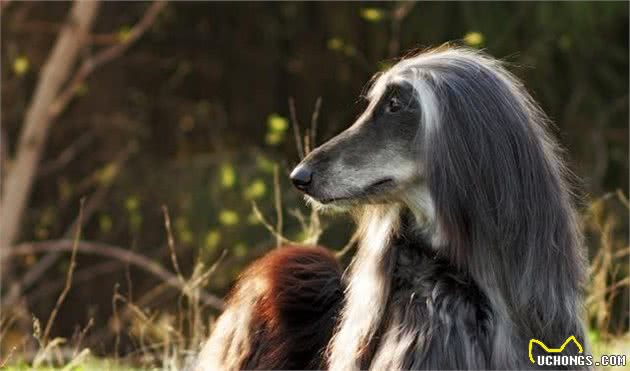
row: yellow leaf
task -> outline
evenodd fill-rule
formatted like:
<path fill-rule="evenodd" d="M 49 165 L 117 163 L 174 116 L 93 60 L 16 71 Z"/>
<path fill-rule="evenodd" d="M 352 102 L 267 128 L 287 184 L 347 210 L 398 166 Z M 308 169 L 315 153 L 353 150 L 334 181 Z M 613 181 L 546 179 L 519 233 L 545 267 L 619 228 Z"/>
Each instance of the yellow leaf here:
<path fill-rule="evenodd" d="M 237 257 L 243 257 L 247 255 L 247 248 L 245 244 L 241 243 L 237 243 L 234 248 L 234 255 Z"/>
<path fill-rule="evenodd" d="M 216 247 L 219 243 L 221 239 L 221 233 L 217 230 L 212 229 L 214 230 L 209 230 L 206 235 L 205 242 L 205 247 L 209 249 L 212 249 Z"/>
<path fill-rule="evenodd" d="M 180 216 L 175 219 L 175 229 L 179 240 L 184 243 L 188 244 L 192 243 L 194 239 L 194 235 L 189 226 L 188 220 L 184 216 Z"/>
<path fill-rule="evenodd" d="M 27 57 L 25 56 L 19 56 L 14 60 L 13 65 L 13 70 L 16 75 L 20 76 L 24 75 L 28 71 L 30 67 L 30 63 Z"/>
<path fill-rule="evenodd" d="M 224 164 L 223 166 L 222 164 L 220 171 L 221 183 L 222 187 L 228 189 L 233 187 L 235 183 L 236 179 L 236 173 L 233 167 L 229 164 Z"/>
<path fill-rule="evenodd" d="M 190 244 L 193 242 L 194 238 L 193 233 L 189 230 L 185 229 L 178 232 L 178 234 L 179 240 L 186 244 Z"/>
<path fill-rule="evenodd" d="M 137 212 L 134 212 L 130 214 L 129 220 L 130 224 L 130 228 L 132 232 L 137 232 L 139 231 L 142 224 L 142 220 L 143 220 L 142 216 Z"/>
<path fill-rule="evenodd" d="M 327 45 L 328 49 L 333 50 L 340 50 L 344 45 L 344 41 L 339 38 L 330 38 L 327 43 Z"/>
<path fill-rule="evenodd" d="M 384 17 L 384 13 L 381 9 L 375 8 L 362 8 L 360 12 L 362 18 L 370 22 L 377 22 L 383 19 Z"/>
<path fill-rule="evenodd" d="M 266 191 L 266 186 L 263 180 L 259 179 L 255 179 L 245 190 L 244 193 L 244 197 L 249 200 L 257 199 L 265 195 Z"/>
<path fill-rule="evenodd" d="M 468 45 L 473 47 L 477 47 L 483 44 L 484 41 L 484 37 L 482 33 L 478 32 L 468 32 L 464 37 L 464 42 Z"/>
<path fill-rule="evenodd" d="M 125 201 L 125 208 L 130 212 L 137 210 L 139 206 L 139 199 L 135 196 L 129 196 Z"/>
<path fill-rule="evenodd" d="M 284 139 L 284 137 L 283 133 L 279 132 L 270 132 L 266 134 L 265 138 L 265 142 L 269 145 L 277 145 L 281 143 Z"/>
<path fill-rule="evenodd" d="M 272 132 L 283 132 L 287 130 L 288 128 L 288 120 L 285 118 L 279 115 L 274 113 L 274 114 L 269 115 L 267 122 L 269 130 Z"/>
<path fill-rule="evenodd" d="M 239 214 L 232 210 L 224 209 L 226 210 L 222 210 L 219 214 L 219 222 L 224 225 L 227 226 L 231 226 L 236 225 L 239 221 Z"/>
<path fill-rule="evenodd" d="M 259 169 L 264 172 L 271 173 L 273 173 L 276 164 L 262 155 L 257 155 L 256 158 L 256 164 L 258 168 Z"/>
<path fill-rule="evenodd" d="M 108 233 L 111 231 L 112 227 L 112 218 L 107 215 L 104 214 L 100 216 L 99 221 L 99 227 L 101 232 L 104 233 Z"/>
<path fill-rule="evenodd" d="M 113 179 L 116 175 L 118 171 L 118 167 L 116 164 L 112 163 L 108 163 L 101 169 L 100 169 L 96 175 L 97 178 L 100 184 L 109 184 Z"/>
<path fill-rule="evenodd" d="M 117 35 L 119 40 L 119 41 L 123 43 L 128 41 L 131 35 L 131 28 L 128 26 L 124 26 L 120 28 Z"/>

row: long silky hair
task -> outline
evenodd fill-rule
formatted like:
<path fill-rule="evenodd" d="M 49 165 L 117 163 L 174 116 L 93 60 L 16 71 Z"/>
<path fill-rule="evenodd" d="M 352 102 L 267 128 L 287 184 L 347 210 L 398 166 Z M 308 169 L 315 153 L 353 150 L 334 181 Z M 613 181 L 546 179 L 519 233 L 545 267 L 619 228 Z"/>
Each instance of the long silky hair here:
<path fill-rule="evenodd" d="M 375 80 L 368 96 L 373 101 L 378 100 L 388 82 L 395 78 L 412 84 L 423 113 L 417 142 L 422 154 L 421 166 L 425 167 L 426 189 L 391 199 L 391 208 L 397 208 L 400 198 L 409 209 L 418 209 L 428 217 L 434 247 L 438 254 L 471 278 L 486 297 L 495 318 L 490 364 L 511 367 L 523 366 L 522 351 L 531 337 L 553 344 L 560 344 L 571 334 L 585 342 L 581 321 L 582 285 L 585 272 L 581 238 L 572 201 L 570 175 L 561 157 L 559 146 L 548 133 L 550 121 L 518 80 L 498 61 L 478 52 L 460 48 L 441 48 L 404 59 Z M 382 322 L 388 300 L 389 283 L 396 268 L 384 266 L 392 249 L 386 242 L 396 230 L 397 223 L 388 222 L 393 228 L 388 232 L 378 232 L 382 237 L 381 253 L 359 253 L 354 262 L 340 324 L 329 348 L 331 369 L 356 369 L 366 366 L 359 360 L 369 351 L 368 345 Z M 364 213 L 363 225 L 369 226 L 362 243 L 373 249 L 369 228 L 379 228 L 384 224 L 371 213 Z M 380 267 L 369 269 L 373 257 L 379 257 Z M 372 315 L 366 316 L 362 310 L 369 300 Z M 408 324 L 402 323 L 399 330 L 403 335 Z M 370 287 L 360 282 L 371 281 Z"/>
<path fill-rule="evenodd" d="M 572 334 L 584 345 L 585 339 L 581 320 L 584 267 L 582 240 L 573 206 L 569 174 L 561 157 L 559 146 L 548 133 L 550 121 L 517 79 L 500 62 L 480 52 L 461 48 L 440 48 L 406 58 L 375 79 L 368 95 L 371 104 L 354 126 L 309 154 L 300 165 L 319 173 L 319 189 L 307 191 L 314 204 L 340 193 L 346 200 L 336 205 L 354 207 L 358 219 L 360 240 L 358 251 L 342 282 L 340 267 L 332 256 L 323 249 L 281 249 L 259 260 L 243 275 L 200 358 L 200 369 L 278 368 L 327 367 L 334 370 L 435 368 L 486 369 L 520 369 L 533 367 L 527 356 L 527 344 L 532 337 L 552 346 L 561 344 Z M 414 115 L 404 127 L 395 125 L 398 116 L 371 115 L 376 106 L 390 100 L 386 95 L 391 82 L 413 86 Z M 393 188 L 374 188 L 368 195 L 356 190 L 381 178 L 406 180 Z M 339 159 L 358 148 L 364 157 L 379 152 L 370 161 Z M 303 192 L 314 178 L 312 171 L 308 180 L 297 179 Z"/>

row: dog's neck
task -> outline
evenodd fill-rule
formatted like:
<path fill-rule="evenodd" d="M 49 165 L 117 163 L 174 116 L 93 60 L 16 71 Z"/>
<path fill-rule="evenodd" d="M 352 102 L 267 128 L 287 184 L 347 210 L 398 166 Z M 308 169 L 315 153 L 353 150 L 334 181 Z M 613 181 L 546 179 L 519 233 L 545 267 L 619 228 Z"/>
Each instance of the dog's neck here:
<path fill-rule="evenodd" d="M 444 242 L 440 232 L 433 203 L 425 186 L 418 186 L 403 192 L 398 202 L 385 205 L 364 205 L 358 211 L 359 248 L 349 270 L 346 299 L 338 329 L 329 347 L 329 365 L 332 370 L 356 370 L 362 368 L 361 359 L 368 356 L 370 341 L 380 326 L 391 288 L 391 280 L 399 251 L 397 247 L 406 246 L 415 248 L 422 246 L 427 254 L 433 255 Z"/>
<path fill-rule="evenodd" d="M 412 231 L 416 232 L 418 238 L 422 238 L 425 242 L 435 249 L 438 249 L 446 244 L 446 239 L 438 223 L 436 211 L 434 203 L 427 188 L 423 183 L 403 191 L 401 197 L 401 201 L 414 217 L 408 222 L 406 227 Z"/>
<path fill-rule="evenodd" d="M 367 205 L 360 210 L 358 231 L 360 235 L 359 248 L 349 269 L 345 303 L 338 329 L 329 346 L 329 363 L 330 369 L 339 370 L 356 370 L 361 369 L 361 355 L 365 355 L 368 344 L 378 329 L 389 298 L 393 265 L 395 261 L 392 242 L 400 226 L 400 205 Z"/>
<path fill-rule="evenodd" d="M 349 270 L 346 300 L 338 329 L 329 347 L 329 365 L 332 370 L 356 370 L 362 368 L 361 359 L 368 355 L 370 341 L 380 327 L 391 289 L 391 281 L 397 258 L 397 247 L 407 243 L 399 243 L 401 239 L 422 242 L 422 246 L 427 246 L 433 238 L 427 234 L 435 229 L 425 223 L 431 220 L 425 217 L 433 212 L 423 213 L 420 217 L 412 208 L 400 203 L 384 205 L 365 205 L 358 212 L 358 232 L 360 237 L 358 250 Z"/>

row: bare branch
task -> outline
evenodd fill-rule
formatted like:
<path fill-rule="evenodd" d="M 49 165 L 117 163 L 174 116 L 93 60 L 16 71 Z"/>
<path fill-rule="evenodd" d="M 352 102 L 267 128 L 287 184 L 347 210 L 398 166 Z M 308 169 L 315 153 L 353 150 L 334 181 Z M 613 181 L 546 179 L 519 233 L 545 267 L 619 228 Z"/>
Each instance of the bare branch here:
<path fill-rule="evenodd" d="M 294 133 L 296 146 L 300 160 L 304 158 L 305 154 L 302 142 L 302 137 L 300 132 L 300 128 L 296 113 L 295 104 L 293 97 L 289 97 L 289 105 L 290 115 Z"/>
<path fill-rule="evenodd" d="M 318 124 L 319 116 L 321 108 L 322 100 L 321 95 L 316 101 L 314 110 L 311 117 L 310 140 L 310 147 L 311 147 L 309 151 L 316 147 L 316 140 Z"/>
<path fill-rule="evenodd" d="M 56 304 L 52 311 L 45 328 L 42 339 L 44 344 L 47 342 L 51 329 L 58 312 L 66 297 L 71 287 L 73 274 L 76 266 L 76 255 L 77 249 L 81 236 L 81 230 L 83 221 L 83 217 L 85 198 L 81 198 L 78 220 L 72 246 L 72 252 L 70 260 L 70 264 L 66 276 L 65 285 L 57 300 Z"/>
<path fill-rule="evenodd" d="M 346 244 L 342 249 L 335 254 L 338 259 L 344 258 L 346 254 L 355 246 L 359 239 L 360 233 L 357 231 L 355 231 L 348 242 Z"/>
<path fill-rule="evenodd" d="M 9 4 L 12 1 L 8 0 L 0 0 L 0 12 L 4 12 L 6 8 Z"/>
<path fill-rule="evenodd" d="M 104 50 L 84 62 L 62 92 L 62 86 L 70 74 L 70 69 L 74 64 L 79 50 L 85 43 L 89 29 L 97 12 L 99 3 L 94 1 L 76 1 L 71 9 L 69 21 L 64 26 L 42 71 L 34 96 L 28 109 L 18 145 L 16 159 L 11 171 L 7 176 L 0 206 L 0 253 L 4 254 L 17 238 L 19 233 L 21 222 L 41 156 L 51 123 L 65 108 L 74 96 L 78 87 L 94 70 L 124 53 L 134 42 L 138 40 L 153 23 L 166 2 L 158 1 L 151 4 L 140 21 L 133 27 L 126 38 L 120 43 Z M 10 270 L 5 265 L 4 276 L 10 276 Z"/>
<path fill-rule="evenodd" d="M 171 222 L 167 206 L 163 204 L 162 209 L 164 218 L 164 222 L 167 234 L 167 242 L 173 267 L 178 277 L 183 284 L 184 279 L 182 274 L 177 260 L 177 256 L 175 250 L 175 244 L 171 226 Z"/>
<path fill-rule="evenodd" d="M 10 172 L 6 175 L 0 208 L 0 255 L 6 254 L 8 249 L 18 237 L 21 223 L 41 155 L 48 135 L 48 131 L 52 120 L 48 114 L 48 110 L 69 75 L 98 10 L 99 3 L 92 1 L 75 1 L 72 6 L 69 19 L 58 37 L 42 70 L 32 99 L 27 110 L 16 149 L 16 157 Z M 10 277 L 10 267 L 4 265 L 3 277 Z"/>
<path fill-rule="evenodd" d="M 252 209 L 254 213 L 257 218 L 262 224 L 276 239 L 276 241 L 280 241 L 282 243 L 293 245 L 300 244 L 297 242 L 289 239 L 285 237 L 270 224 L 266 219 L 258 207 L 254 200 L 252 202 Z"/>
<path fill-rule="evenodd" d="M 280 186 L 279 181 L 279 172 L 278 167 L 276 164 L 274 167 L 274 176 L 273 180 L 274 188 L 274 204 L 276 212 L 276 229 L 279 235 L 283 235 L 283 217 L 282 202 Z M 282 242 L 278 235 L 276 237 L 276 247 L 280 247 Z"/>
<path fill-rule="evenodd" d="M 78 18 L 83 21 L 79 41 L 72 39 L 74 49 L 69 52 L 67 44 L 68 33 L 76 39 L 75 31 L 68 28 L 63 30 L 42 75 L 31 107 L 28 113 L 24 131 L 20 139 L 14 173 L 9 174 L 1 206 L 2 216 L 0 225 L 1 229 L 0 252 L 4 251 L 16 238 L 29 192 L 50 124 L 65 108 L 74 96 L 77 89 L 94 70 L 124 53 L 135 41 L 139 39 L 154 22 L 162 8 L 166 5 L 166 1 L 157 1 L 151 4 L 140 21 L 133 27 L 124 41 L 100 52 L 83 63 L 65 89 L 53 100 L 69 72 L 70 61 L 63 59 L 64 55 L 69 53 L 73 61 L 80 46 L 85 40 L 85 32 L 97 10 L 95 5 L 88 23 L 84 20 L 86 11 L 74 9 L 80 6 L 78 1 L 72 11 L 71 19 L 75 20 L 78 13 L 83 16 Z M 38 277 L 57 260 L 58 256 L 49 254 L 37 267 L 34 277 Z M 9 303 L 19 294 L 19 286 L 14 285 L 8 295 Z M 59 76 L 57 69 L 62 67 L 64 72 Z M 55 76 L 46 79 L 47 75 Z"/>
<path fill-rule="evenodd" d="M 44 33 L 53 34 L 57 34 L 63 27 L 63 23 L 47 21 L 48 20 L 25 20 L 23 16 L 21 19 L 17 19 L 11 26 L 13 31 L 17 33 L 40 34 Z M 87 36 L 86 42 L 95 45 L 109 46 L 121 43 L 121 35 L 117 32 L 111 32 L 109 33 L 93 33 Z"/>
<path fill-rule="evenodd" d="M 43 163 L 40 167 L 38 176 L 42 177 L 47 176 L 65 167 L 82 151 L 87 148 L 94 138 L 94 133 L 86 132 L 80 136 L 60 153 L 57 158 L 47 163 Z"/>
<path fill-rule="evenodd" d="M 2 303 L 6 306 L 12 305 L 19 297 L 21 293 L 27 291 L 60 257 L 60 252 L 51 252 L 41 259 L 22 276 L 20 280 L 12 284 L 7 294 L 2 299 Z M 94 213 L 103 202 L 112 184 L 111 180 L 99 188 L 89 197 L 84 209 L 84 220 L 89 220 Z M 124 151 L 120 153 L 118 157 L 114 162 L 116 168 L 120 169 L 127 160 L 131 151 L 131 146 L 128 146 Z M 64 238 L 70 236 L 76 228 L 78 220 L 75 220 L 66 230 L 64 234 Z"/>
<path fill-rule="evenodd" d="M 55 117 L 62 112 L 75 95 L 75 92 L 88 76 L 98 68 L 123 54 L 126 50 L 146 32 L 154 22 L 160 12 L 166 4 L 166 1 L 156 1 L 149 6 L 142 18 L 131 30 L 126 38 L 118 44 L 112 46 L 99 52 L 99 53 L 83 62 L 68 85 L 51 106 L 49 110 L 49 116 Z"/>
<path fill-rule="evenodd" d="M 396 57 L 400 51 L 400 36 L 401 26 L 402 22 L 412 9 L 415 5 L 416 2 L 406 1 L 400 3 L 392 10 L 391 17 L 391 36 L 389 42 L 388 48 L 389 58 Z"/>
<path fill-rule="evenodd" d="M 179 280 L 177 276 L 171 273 L 160 265 L 148 258 L 127 249 L 99 242 L 85 241 L 80 241 L 77 247 L 77 253 L 97 255 L 103 256 L 131 264 L 159 278 L 172 287 L 181 290 L 187 289 L 186 285 Z M 72 251 L 73 244 L 71 240 L 51 240 L 47 241 L 22 243 L 14 246 L 9 253 L 12 255 L 26 255 L 47 252 L 57 252 Z M 223 309 L 223 300 L 209 293 L 203 292 L 200 298 L 208 305 L 219 310 Z"/>
<path fill-rule="evenodd" d="M 3 127 L 0 127 L 0 168 L 2 168 L 6 169 L 7 159 L 8 161 L 9 155 L 9 148 L 8 137 L 5 126 L 1 126 Z M 0 181 L 3 179 L 0 174 Z"/>

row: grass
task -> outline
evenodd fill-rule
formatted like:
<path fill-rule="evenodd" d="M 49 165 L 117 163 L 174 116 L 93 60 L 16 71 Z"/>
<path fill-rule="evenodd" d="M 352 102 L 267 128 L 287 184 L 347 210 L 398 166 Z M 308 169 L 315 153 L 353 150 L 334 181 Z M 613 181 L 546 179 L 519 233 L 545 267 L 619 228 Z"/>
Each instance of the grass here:
<path fill-rule="evenodd" d="M 129 366 L 122 362 L 111 359 L 102 359 L 91 357 L 89 357 L 78 364 L 74 365 L 67 365 L 58 367 L 50 366 L 42 366 L 34 367 L 26 363 L 16 364 L 7 366 L 4 370 L 9 371 L 24 371 L 28 370 L 43 371 L 72 370 L 75 371 L 101 370 L 103 371 L 107 370 L 126 371 L 138 371 L 153 370 L 150 368 L 138 368 Z"/>
<path fill-rule="evenodd" d="M 50 331 L 56 317 L 64 314 L 59 310 L 72 286 L 77 252 L 80 248 L 80 231 L 82 208 L 79 213 L 79 221 L 72 245 L 72 252 L 64 286 L 54 308 L 44 326 L 34 317 L 32 334 L 37 342 L 37 348 L 29 352 L 15 349 L 0 359 L 0 368 L 14 370 L 180 370 L 189 364 L 212 327 L 212 316 L 208 315 L 210 306 L 203 288 L 222 261 L 224 253 L 211 267 L 198 263 L 188 277 L 180 269 L 168 210 L 164 206 L 163 213 L 172 273 L 163 274 L 164 283 L 152 289 L 141 298 L 136 300 L 122 294 L 116 289 L 112 298 L 113 317 L 107 327 L 114 337 L 115 349 L 111 357 L 96 358 L 89 349 L 81 345 L 84 338 L 91 330 L 93 323 L 89 323 L 71 339 L 51 338 Z M 603 354 L 630 354 L 630 335 L 625 324 L 626 316 L 620 322 L 626 327 L 614 329 L 615 310 L 626 310 L 622 316 L 628 315 L 627 303 L 620 302 L 627 294 L 630 281 L 627 263 L 630 251 L 623 227 L 626 223 L 629 204 L 624 194 L 617 191 L 594 200 L 581 216 L 582 227 L 596 253 L 591 259 L 587 292 L 587 317 L 590 328 L 591 345 L 595 361 Z M 275 223 L 269 222 L 254 203 L 252 206 L 255 214 L 280 245 L 290 240 L 283 235 L 283 207 L 278 184 L 276 179 L 274 203 L 276 210 Z M 314 211 L 308 218 L 294 210 L 291 215 L 298 219 L 302 229 L 303 243 L 316 244 L 323 231 L 318 214 Z M 177 311 L 147 309 L 147 303 L 164 294 L 166 289 L 177 287 Z M 118 357 L 121 335 L 130 338 L 135 345 L 134 350 L 122 358 Z M 5 337 L 10 324 L 5 317 L 0 323 L 0 336 Z M 273 178 L 279 177 L 276 169 Z M 612 370 L 616 367 L 600 368 Z M 347 246 L 340 253 L 348 251 Z M 354 236 L 348 244 L 352 244 Z"/>
<path fill-rule="evenodd" d="M 609 339 L 608 341 L 596 341 L 591 343 L 593 356 L 596 361 L 600 359 L 602 355 L 626 355 L 626 362 L 630 361 L 630 332 L 623 335 Z M 606 367 L 601 366 L 596 369 L 610 371 L 623 369 L 623 368 L 610 366 Z M 626 368 L 630 365 L 627 363 Z"/>

